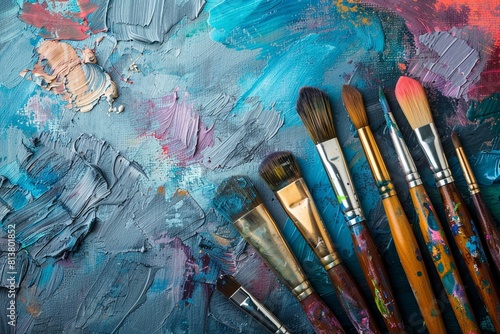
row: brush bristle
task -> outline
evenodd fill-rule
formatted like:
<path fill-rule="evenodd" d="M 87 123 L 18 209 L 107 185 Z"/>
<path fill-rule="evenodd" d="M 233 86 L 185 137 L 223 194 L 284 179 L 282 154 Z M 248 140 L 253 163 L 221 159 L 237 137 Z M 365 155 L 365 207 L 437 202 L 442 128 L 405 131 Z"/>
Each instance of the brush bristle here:
<path fill-rule="evenodd" d="M 369 125 L 367 115 L 366 113 L 362 96 L 360 92 L 351 86 L 347 85 L 343 85 L 342 90 L 342 99 L 346 110 L 352 122 L 356 129 L 360 129 Z"/>
<path fill-rule="evenodd" d="M 214 208 L 224 217 L 229 221 L 233 222 L 263 202 L 251 180 L 245 176 L 233 176 L 223 180 L 217 189 L 215 196 L 212 201 Z"/>
<path fill-rule="evenodd" d="M 326 94 L 320 89 L 312 87 L 302 87 L 299 93 L 299 97 L 296 104 L 296 108 L 297 112 L 313 141 L 317 144 L 331 139 L 336 137 L 333 121 L 333 117 L 329 100 Z"/>
<path fill-rule="evenodd" d="M 294 156 L 288 151 L 278 151 L 270 154 L 263 160 L 259 168 L 259 173 L 262 178 L 273 191 L 277 191 L 292 183 L 301 177 L 301 174 L 299 166 Z"/>
<path fill-rule="evenodd" d="M 415 129 L 434 122 L 432 116 L 426 94 L 423 87 L 418 81 L 402 75 L 398 81 L 395 88 L 395 92 L 396 98 L 411 127 Z"/>
<path fill-rule="evenodd" d="M 379 101 L 381 105 L 382 111 L 383 109 L 384 114 L 386 114 L 390 112 L 390 108 L 386 97 L 382 88 L 380 86 L 379 88 Z"/>
<path fill-rule="evenodd" d="M 230 298 L 241 286 L 233 276 L 229 275 L 220 275 L 217 280 L 217 289 L 221 292 L 227 297 Z"/>
<path fill-rule="evenodd" d="M 456 149 L 462 147 L 461 142 L 457 134 L 453 131 L 452 130 L 451 137 L 452 141 L 455 148 Z"/>

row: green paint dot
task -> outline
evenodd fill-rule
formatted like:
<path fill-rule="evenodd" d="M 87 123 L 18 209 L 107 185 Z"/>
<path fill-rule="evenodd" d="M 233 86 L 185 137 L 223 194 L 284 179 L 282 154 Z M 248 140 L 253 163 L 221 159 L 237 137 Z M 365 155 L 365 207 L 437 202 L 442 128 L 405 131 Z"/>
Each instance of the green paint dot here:
<path fill-rule="evenodd" d="M 439 263 L 437 267 L 438 272 L 443 273 L 444 269 L 444 267 L 443 263 Z"/>
<path fill-rule="evenodd" d="M 422 272 L 420 271 L 418 271 L 417 274 L 417 276 L 420 276 L 418 277 L 422 276 Z"/>

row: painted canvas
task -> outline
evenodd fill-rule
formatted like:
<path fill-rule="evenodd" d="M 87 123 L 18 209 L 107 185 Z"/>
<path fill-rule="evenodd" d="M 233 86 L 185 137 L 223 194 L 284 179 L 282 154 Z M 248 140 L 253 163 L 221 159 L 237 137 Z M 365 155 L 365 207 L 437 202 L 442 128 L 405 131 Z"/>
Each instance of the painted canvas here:
<path fill-rule="evenodd" d="M 258 254 L 214 208 L 211 202 L 221 181 L 231 175 L 246 175 L 253 181 L 314 288 L 338 318 L 347 333 L 355 332 L 321 265 L 258 173 L 258 167 L 267 154 L 284 149 L 294 153 L 329 233 L 343 261 L 368 300 L 380 328 L 386 328 L 358 263 L 346 223 L 314 145 L 295 109 L 301 86 L 316 86 L 327 93 L 332 106 L 336 131 L 370 230 L 384 261 L 408 333 L 426 333 L 426 328 L 396 252 L 384 210 L 357 133 L 340 99 L 342 84 L 354 85 L 362 93 L 370 124 L 401 201 L 422 250 L 426 248 L 378 99 L 378 89 L 382 88 L 442 222 L 446 221 L 444 208 L 427 161 L 395 97 L 394 87 L 402 74 L 417 79 L 425 87 L 433 117 L 458 188 L 475 213 L 449 134 L 458 133 L 483 195 L 498 228 L 500 218 L 500 1 L 442 0 L 319 0 L 297 1 L 265 0 L 177 0 L 173 1 L 91 0 L 4 0 L 0 2 L 0 329 L 2 333 L 262 333 L 262 327 L 215 289 L 218 275 L 232 274 L 294 333 L 314 332 L 299 303 Z M 455 245 L 450 245 L 481 331 L 494 332 L 493 326 Z M 441 314 L 450 333 L 461 331 L 428 251 L 423 253 Z"/>

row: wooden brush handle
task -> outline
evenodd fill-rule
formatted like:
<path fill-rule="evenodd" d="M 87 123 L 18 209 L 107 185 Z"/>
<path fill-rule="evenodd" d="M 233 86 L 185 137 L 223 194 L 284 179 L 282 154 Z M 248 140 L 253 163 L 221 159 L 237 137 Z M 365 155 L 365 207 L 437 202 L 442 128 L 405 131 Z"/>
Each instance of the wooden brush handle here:
<path fill-rule="evenodd" d="M 455 262 L 450 250 L 448 242 L 442 226 L 423 185 L 421 184 L 410 189 L 410 193 L 415 210 L 419 219 L 419 224 L 423 237 L 444 287 L 450 303 L 462 331 L 462 333 L 479 333 L 480 330 L 478 326 Z"/>
<path fill-rule="evenodd" d="M 345 333 L 341 325 L 338 320 L 333 313 L 321 299 L 317 293 L 315 291 L 300 302 L 301 305 L 305 312 L 307 317 L 311 324 L 316 334 L 320 334 L 339 333 Z"/>
<path fill-rule="evenodd" d="M 479 224 L 481 228 L 488 249 L 490 254 L 493 261 L 493 267 L 495 267 L 498 274 L 500 275 L 500 233 L 496 227 L 494 222 L 490 211 L 486 205 L 480 191 L 471 195 L 478 217 Z"/>
<path fill-rule="evenodd" d="M 429 277 L 422 259 L 420 250 L 409 222 L 397 196 L 392 196 L 382 200 L 387 217 L 394 243 L 404 271 L 409 282 L 429 333 L 446 333 L 446 331 L 435 296 L 433 292 Z"/>
<path fill-rule="evenodd" d="M 368 308 L 367 304 L 363 296 L 354 280 L 348 272 L 342 262 L 326 271 L 332 283 L 338 298 L 344 310 L 352 323 L 355 327 L 358 333 L 380 333 L 375 320 Z"/>
<path fill-rule="evenodd" d="M 488 312 L 497 333 L 500 333 L 500 300 L 498 292 L 496 289 L 494 280 L 478 234 L 464 201 L 454 183 L 449 183 L 439 188 L 449 225 L 456 244 L 467 267 L 471 277 Z"/>
<path fill-rule="evenodd" d="M 358 260 L 378 309 L 383 317 L 389 333 L 393 334 L 400 333 L 406 333 L 403 321 L 398 308 L 383 262 L 375 243 L 365 221 L 350 226 L 350 230 L 354 246 Z"/>

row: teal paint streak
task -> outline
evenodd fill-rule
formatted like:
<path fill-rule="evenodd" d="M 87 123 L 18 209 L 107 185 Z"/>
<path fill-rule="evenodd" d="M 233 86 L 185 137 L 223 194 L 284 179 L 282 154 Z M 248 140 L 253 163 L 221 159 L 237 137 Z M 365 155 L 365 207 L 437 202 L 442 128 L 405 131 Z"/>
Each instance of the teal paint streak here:
<path fill-rule="evenodd" d="M 449 295 L 452 295 L 455 289 L 456 282 L 454 278 L 453 273 L 454 272 L 450 271 L 443 275 L 442 280 L 444 287 L 446 291 Z"/>
<path fill-rule="evenodd" d="M 498 123 L 500 116 L 500 93 L 495 93 L 480 102 L 478 101 L 471 101 L 469 109 L 467 111 L 467 116 L 469 120 L 479 122 L 485 122 L 489 120 L 492 120 Z"/>

